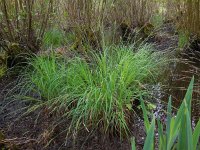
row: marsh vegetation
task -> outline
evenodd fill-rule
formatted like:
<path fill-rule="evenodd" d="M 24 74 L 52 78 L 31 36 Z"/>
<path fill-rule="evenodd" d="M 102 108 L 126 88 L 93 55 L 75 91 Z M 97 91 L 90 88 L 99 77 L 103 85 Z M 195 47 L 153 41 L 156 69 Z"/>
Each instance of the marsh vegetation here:
<path fill-rule="evenodd" d="M 199 150 L 200 121 L 199 123 L 200 71 L 199 61 L 200 53 L 200 0 L 194 0 L 75 0 L 0 0 L 0 107 L 0 149 L 22 150 L 27 149 L 103 149 L 153 149 L 168 150 L 173 149 Z"/>

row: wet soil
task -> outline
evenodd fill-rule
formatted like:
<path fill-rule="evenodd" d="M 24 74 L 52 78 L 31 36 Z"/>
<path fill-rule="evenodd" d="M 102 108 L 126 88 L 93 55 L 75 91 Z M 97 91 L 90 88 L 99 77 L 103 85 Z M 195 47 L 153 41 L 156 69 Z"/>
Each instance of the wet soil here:
<path fill-rule="evenodd" d="M 195 50 L 196 49 L 192 49 L 188 48 L 180 54 L 179 59 L 178 61 L 172 63 L 167 75 L 168 77 L 166 83 L 165 95 L 164 99 L 166 102 L 170 94 L 173 98 L 173 105 L 177 108 L 179 107 L 183 100 L 187 89 L 190 82 L 193 76 L 194 76 L 195 80 L 193 93 L 192 106 L 192 120 L 196 122 L 197 121 L 199 120 L 200 116 L 200 67 L 200 52 Z"/>
<path fill-rule="evenodd" d="M 164 24 L 164 26 L 159 30 L 158 30 L 153 38 L 150 42 L 154 44 L 156 49 L 160 51 L 165 51 L 169 54 L 171 51 L 171 56 L 174 60 L 170 62 L 168 68 L 163 76 L 162 81 L 161 81 L 164 86 L 160 87 L 163 89 L 154 88 L 160 96 L 156 96 L 157 100 L 157 105 L 159 106 L 160 104 L 160 109 L 165 109 L 166 104 L 170 95 L 172 96 L 172 104 L 175 108 L 179 108 L 179 107 L 183 100 L 187 89 L 190 82 L 193 76 L 195 77 L 195 83 L 193 92 L 192 107 L 192 118 L 193 122 L 197 122 L 200 118 L 200 62 L 200 41 L 193 41 L 193 39 L 191 39 L 190 43 L 183 49 L 177 49 L 178 47 L 178 35 L 175 30 L 174 26 L 170 23 L 168 24 Z M 154 86 L 155 87 L 158 85 Z"/>

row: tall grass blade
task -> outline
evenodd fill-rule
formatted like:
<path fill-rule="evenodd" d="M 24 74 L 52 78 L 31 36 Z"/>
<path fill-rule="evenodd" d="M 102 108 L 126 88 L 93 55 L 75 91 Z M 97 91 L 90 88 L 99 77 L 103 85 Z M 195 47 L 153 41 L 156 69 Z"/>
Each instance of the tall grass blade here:
<path fill-rule="evenodd" d="M 131 148 L 132 150 L 136 150 L 135 138 L 133 138 L 135 137 L 131 138 Z"/>
<path fill-rule="evenodd" d="M 165 150 L 167 145 L 166 144 L 166 137 L 163 132 L 163 126 L 160 121 L 161 120 L 157 120 L 158 127 L 159 141 L 159 150 Z"/>
<path fill-rule="evenodd" d="M 150 123 L 148 118 L 147 111 L 145 106 L 144 101 L 141 96 L 140 100 L 143 113 L 144 121 L 146 133 L 148 132 L 150 127 Z"/>
<path fill-rule="evenodd" d="M 151 124 L 149 129 L 147 133 L 147 136 L 145 141 L 144 148 L 142 149 L 147 150 L 153 150 L 154 148 L 154 136 L 155 122 L 155 116 L 154 116 Z"/>
<path fill-rule="evenodd" d="M 200 120 L 199 120 L 194 130 L 193 137 L 192 136 L 193 142 L 193 149 L 196 150 L 198 145 L 200 133 Z"/>
<path fill-rule="evenodd" d="M 192 97 L 194 82 L 194 75 L 191 80 L 188 88 L 184 99 L 186 102 L 190 117 L 191 119 L 191 105 Z M 185 105 L 183 102 L 182 105 Z M 183 107 L 185 106 L 180 106 Z"/>
<path fill-rule="evenodd" d="M 184 115 L 185 107 L 185 103 L 183 102 L 180 107 L 177 113 L 177 115 L 175 119 L 171 124 L 174 124 L 172 125 L 171 126 L 171 132 L 170 134 L 172 135 L 169 142 L 167 144 L 167 149 L 170 150 L 174 143 L 178 135 L 179 129 L 180 129 L 180 125 L 182 122 L 184 126 L 185 125 L 184 118 L 183 113 Z M 186 93 L 184 100 L 186 103 L 190 113 L 191 115 L 191 104 L 193 89 L 194 81 L 194 77 L 192 78 Z M 180 139 L 181 138 L 185 137 L 185 135 L 180 136 L 179 134 Z M 183 131 L 182 134 L 184 133 Z"/>
<path fill-rule="evenodd" d="M 172 109 L 171 104 L 172 106 L 171 102 L 172 100 L 171 96 L 170 96 L 167 109 L 167 125 L 166 129 L 167 137 L 166 136 L 167 140 L 166 138 L 168 144 L 168 141 L 170 141 L 170 129 L 171 121 L 171 117 L 172 113 L 171 115 Z"/>
<path fill-rule="evenodd" d="M 188 130 L 184 131 L 187 133 L 186 141 L 187 139 L 187 146 L 188 150 L 193 150 L 193 141 L 192 132 L 191 121 L 189 113 L 188 108 L 186 108 L 186 129 Z"/>

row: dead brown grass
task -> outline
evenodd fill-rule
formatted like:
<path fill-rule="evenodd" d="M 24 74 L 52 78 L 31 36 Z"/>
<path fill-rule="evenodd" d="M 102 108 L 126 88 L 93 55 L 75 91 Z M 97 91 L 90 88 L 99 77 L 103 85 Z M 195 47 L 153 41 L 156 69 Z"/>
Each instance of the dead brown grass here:
<path fill-rule="evenodd" d="M 200 0 L 178 0 L 174 1 L 168 0 L 168 8 L 167 6 L 168 12 L 172 12 L 167 14 L 175 18 L 173 18 L 176 22 L 178 30 L 179 29 L 185 30 L 185 31 L 197 36 L 198 38 L 200 35 Z"/>

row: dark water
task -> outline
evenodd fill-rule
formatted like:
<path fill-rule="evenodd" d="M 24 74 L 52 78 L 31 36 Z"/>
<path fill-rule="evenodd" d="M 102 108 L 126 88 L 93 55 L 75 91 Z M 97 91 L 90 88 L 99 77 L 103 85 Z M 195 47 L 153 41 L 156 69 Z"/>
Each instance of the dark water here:
<path fill-rule="evenodd" d="M 192 105 L 192 120 L 199 120 L 200 116 L 200 53 L 197 51 L 192 51 L 187 50 L 187 51 L 182 53 L 177 61 L 175 61 L 171 64 L 169 68 L 170 68 L 166 75 L 168 76 L 168 77 L 165 84 L 166 84 L 165 93 L 163 98 L 166 103 L 168 100 L 169 95 L 173 96 L 172 103 L 177 109 L 180 105 L 185 95 L 188 86 L 193 76 L 195 77 L 195 82 L 193 94 Z"/>

